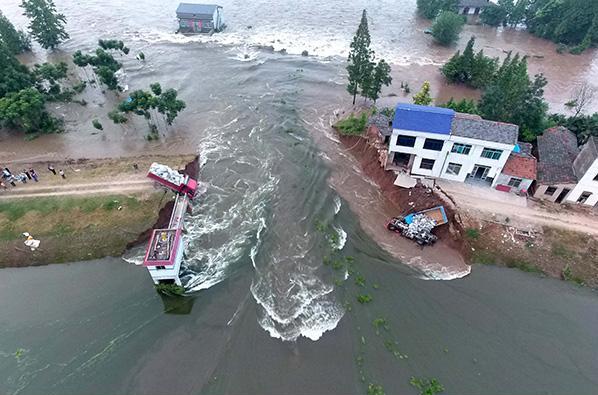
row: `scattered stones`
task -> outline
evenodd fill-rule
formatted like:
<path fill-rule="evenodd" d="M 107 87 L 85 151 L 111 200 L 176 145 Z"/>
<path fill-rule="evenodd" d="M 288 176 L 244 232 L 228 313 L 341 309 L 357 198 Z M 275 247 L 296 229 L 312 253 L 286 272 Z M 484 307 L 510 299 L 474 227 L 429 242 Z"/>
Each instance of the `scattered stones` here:
<path fill-rule="evenodd" d="M 247 28 L 248 29 L 252 29 L 252 25 L 248 25 Z"/>
<path fill-rule="evenodd" d="M 244 57 L 244 59 L 248 59 L 251 57 L 247 54 L 245 54 Z"/>
<path fill-rule="evenodd" d="M 279 53 L 283 55 L 286 55 L 287 53 L 287 52 L 286 48 L 284 48 L 280 50 Z"/>
<path fill-rule="evenodd" d="M 309 56 L 309 52 L 307 50 L 303 50 L 305 51 L 302 51 L 301 55 L 305 57 Z"/>

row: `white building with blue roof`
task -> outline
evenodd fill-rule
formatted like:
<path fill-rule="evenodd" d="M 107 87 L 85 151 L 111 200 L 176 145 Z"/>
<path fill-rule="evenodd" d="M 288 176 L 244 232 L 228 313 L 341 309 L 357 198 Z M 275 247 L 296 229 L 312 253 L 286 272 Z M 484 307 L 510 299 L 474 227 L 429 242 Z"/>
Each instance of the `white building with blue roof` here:
<path fill-rule="evenodd" d="M 387 168 L 401 172 L 405 172 L 416 178 L 440 178 L 462 182 L 470 182 L 494 187 L 511 153 L 516 147 L 518 135 L 518 125 L 483 120 L 480 116 L 457 113 L 450 109 L 401 103 L 397 105 L 393 122 L 393 130 L 389 145 Z"/>

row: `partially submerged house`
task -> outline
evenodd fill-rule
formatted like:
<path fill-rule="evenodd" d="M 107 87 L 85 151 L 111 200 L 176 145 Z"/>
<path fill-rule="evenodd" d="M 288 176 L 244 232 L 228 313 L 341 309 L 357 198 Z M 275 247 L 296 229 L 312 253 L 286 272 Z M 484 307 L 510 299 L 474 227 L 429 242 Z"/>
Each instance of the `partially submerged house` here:
<path fill-rule="evenodd" d="M 547 130 L 537 138 L 538 161 L 537 182 L 535 190 L 534 197 L 547 200 L 558 203 L 563 202 L 575 187 L 578 180 L 573 168 L 573 164 L 579 153 L 577 138 L 572 132 L 563 127 L 554 127 Z"/>
<path fill-rule="evenodd" d="M 494 5 L 495 4 L 488 0 L 459 0 L 458 7 L 458 14 L 463 15 L 470 17 L 476 17 L 482 12 L 484 8 Z"/>
<path fill-rule="evenodd" d="M 387 169 L 405 172 L 416 178 L 439 178 L 488 186 L 495 186 L 504 166 L 517 143 L 518 133 L 518 126 L 511 124 L 484 120 L 479 116 L 457 113 L 450 109 L 401 103 L 397 105 L 393 122 L 393 131 L 390 141 Z"/>
<path fill-rule="evenodd" d="M 178 32 L 183 33 L 210 33 L 222 31 L 225 26 L 224 24 L 222 7 L 218 5 L 208 4 L 180 3 L 176 11 L 176 13 L 179 23 L 179 28 Z"/>
<path fill-rule="evenodd" d="M 537 174 L 537 160 L 532 153 L 532 146 L 530 143 L 518 142 L 505 164 L 497 180 L 496 190 L 515 193 L 521 195 L 527 194 L 532 184 L 536 180 Z"/>

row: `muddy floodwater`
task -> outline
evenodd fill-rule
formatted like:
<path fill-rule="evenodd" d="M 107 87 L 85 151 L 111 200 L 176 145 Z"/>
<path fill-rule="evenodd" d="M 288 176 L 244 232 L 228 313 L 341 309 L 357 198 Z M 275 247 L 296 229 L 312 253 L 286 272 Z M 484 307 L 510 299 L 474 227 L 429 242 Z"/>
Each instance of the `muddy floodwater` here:
<path fill-rule="evenodd" d="M 398 86 L 402 79 L 413 87 L 429 79 L 439 100 L 477 93 L 444 84 L 436 69 L 474 33 L 487 54 L 501 56 L 509 49 L 529 54 L 531 72 L 545 72 L 550 83 L 545 92 L 553 110 L 560 110 L 575 83 L 598 80 L 598 62 L 595 51 L 578 56 L 555 54 L 554 45 L 517 31 L 499 31 L 468 25 L 455 49 L 437 48 L 422 31 L 430 24 L 415 17 L 415 1 L 309 1 L 301 3 L 286 1 L 221 1 L 229 27 L 225 33 L 208 37 L 186 37 L 174 34 L 176 1 L 149 0 L 141 2 L 56 0 L 57 8 L 66 15 L 71 39 L 47 56 L 40 48 L 22 60 L 29 62 L 68 59 L 75 50 L 92 51 L 98 38 L 123 38 L 132 53 L 123 57 L 123 83 L 130 90 L 146 88 L 153 82 L 177 89 L 188 106 L 172 127 L 163 130 L 159 141 L 146 141 L 147 124 L 137 119 L 123 127 L 112 125 L 106 115 L 126 94 L 115 95 L 90 86 L 83 95 L 88 104 L 54 104 L 52 110 L 65 116 L 65 133 L 28 142 L 5 131 L 0 134 L 0 160 L 20 160 L 138 155 L 145 153 L 200 153 L 205 190 L 187 222 L 187 252 L 182 277 L 190 296 L 182 299 L 163 299 L 154 292 L 148 273 L 133 264 L 141 259 L 141 249 L 100 261 L 0 271 L 0 394 L 151 394 L 162 393 L 249 394 L 364 394 L 369 383 L 381 384 L 388 395 L 417 393 L 408 383 L 411 376 L 437 378 L 450 394 L 594 394 L 598 385 L 598 296 L 594 291 L 515 270 L 480 266 L 469 272 L 456 257 L 453 267 L 423 271 L 421 265 L 393 258 L 371 238 L 372 231 L 383 219 L 375 185 L 363 179 L 359 169 L 330 132 L 329 124 L 351 103 L 345 88 L 344 58 L 362 8 L 368 8 L 375 51 L 393 64 L 395 84 L 387 90 L 383 103 L 406 100 Z M 18 24 L 26 25 L 16 0 L 4 0 L 1 11 Z M 398 256 L 414 255 L 410 245 L 402 242 Z M 97 132 L 90 123 L 97 117 L 105 128 Z M 371 303 L 358 304 L 357 295 L 370 295 Z M 138 52 L 145 53 L 145 63 L 134 59 Z M 375 215 L 367 216 L 368 204 Z"/>

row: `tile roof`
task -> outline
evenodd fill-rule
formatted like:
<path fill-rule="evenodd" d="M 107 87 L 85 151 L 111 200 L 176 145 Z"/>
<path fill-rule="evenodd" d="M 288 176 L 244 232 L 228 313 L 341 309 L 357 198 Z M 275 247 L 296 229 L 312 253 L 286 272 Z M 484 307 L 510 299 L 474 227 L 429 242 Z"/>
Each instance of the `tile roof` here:
<path fill-rule="evenodd" d="M 576 136 L 566 128 L 560 126 L 548 129 L 541 135 L 537 139 L 539 159 L 537 181 L 542 184 L 576 183 L 577 181 L 573 168 L 573 163 L 579 152 Z"/>
<path fill-rule="evenodd" d="M 573 168 L 576 176 L 579 180 L 585 175 L 588 170 L 594 163 L 598 157 L 598 138 L 594 136 L 591 136 L 586 143 L 582 148 L 581 151 L 574 161 Z"/>
<path fill-rule="evenodd" d="M 458 115 L 454 119 L 452 125 L 452 135 L 486 141 L 490 141 L 499 143 L 516 145 L 517 141 L 519 128 L 517 125 L 480 119 L 475 119 Z"/>
<path fill-rule="evenodd" d="M 535 180 L 537 173 L 537 162 L 536 158 L 531 155 L 527 155 L 513 152 L 510 155 L 501 173 L 508 175 L 525 179 Z"/>
<path fill-rule="evenodd" d="M 379 131 L 381 135 L 386 136 L 392 136 L 392 130 L 391 121 L 389 117 L 380 113 L 378 113 L 370 117 L 369 117 L 367 126 L 375 125 Z"/>

